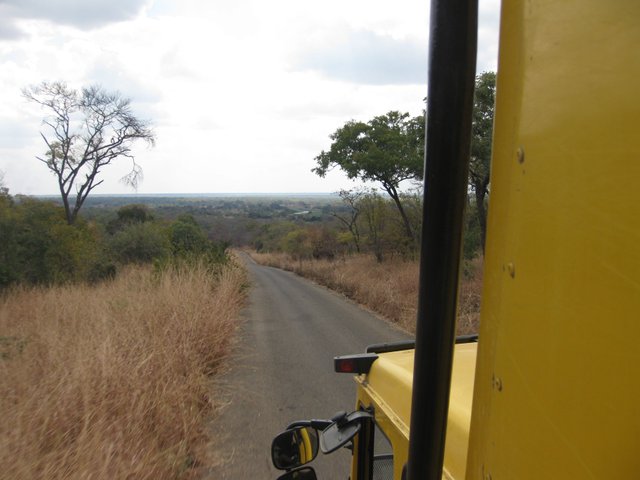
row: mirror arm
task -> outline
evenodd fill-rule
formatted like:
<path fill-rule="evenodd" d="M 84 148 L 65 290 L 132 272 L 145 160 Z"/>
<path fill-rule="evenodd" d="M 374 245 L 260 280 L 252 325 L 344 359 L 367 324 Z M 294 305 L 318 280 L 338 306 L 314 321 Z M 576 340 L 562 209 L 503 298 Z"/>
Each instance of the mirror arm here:
<path fill-rule="evenodd" d="M 310 427 L 314 428 L 319 431 L 321 431 L 325 429 L 333 423 L 331 420 L 311 419 L 313 420 L 302 420 L 293 422 L 286 427 L 286 431 L 297 427 Z"/>
<path fill-rule="evenodd" d="M 287 426 L 285 430 L 289 430 L 293 429 L 297 427 L 307 427 L 311 426 L 311 421 L 309 420 L 298 420 L 300 421 L 295 421 L 291 423 Z"/>
<path fill-rule="evenodd" d="M 347 422 L 345 423 L 351 423 L 351 422 L 369 418 L 370 419 L 374 418 L 374 415 L 370 412 L 366 410 L 357 410 L 348 415 Z"/>
<path fill-rule="evenodd" d="M 332 421 L 330 420 L 313 419 L 312 421 L 311 419 L 311 426 L 319 431 L 322 431 L 329 427 L 332 423 Z"/>

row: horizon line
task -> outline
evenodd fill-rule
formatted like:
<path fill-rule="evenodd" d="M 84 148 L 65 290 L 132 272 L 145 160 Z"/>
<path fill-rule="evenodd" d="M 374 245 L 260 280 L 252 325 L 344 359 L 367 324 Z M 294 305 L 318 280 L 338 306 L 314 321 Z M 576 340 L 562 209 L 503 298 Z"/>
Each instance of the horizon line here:
<path fill-rule="evenodd" d="M 156 192 L 152 193 L 98 193 L 90 195 L 88 198 L 103 197 L 134 197 L 157 196 L 216 196 L 273 196 L 296 195 L 312 196 L 329 195 L 338 195 L 338 192 L 223 192 L 175 193 Z M 15 194 L 17 195 L 21 195 L 37 197 L 60 197 L 59 193 L 56 194 L 53 193 L 49 194 Z"/>

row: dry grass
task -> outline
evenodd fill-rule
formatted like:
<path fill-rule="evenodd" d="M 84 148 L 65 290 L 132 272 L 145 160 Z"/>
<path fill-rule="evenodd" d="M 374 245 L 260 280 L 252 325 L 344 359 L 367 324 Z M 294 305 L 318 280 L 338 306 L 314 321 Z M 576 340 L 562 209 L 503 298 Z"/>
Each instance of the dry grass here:
<path fill-rule="evenodd" d="M 361 255 L 348 257 L 336 260 L 295 260 L 285 254 L 270 253 L 266 254 L 251 252 L 252 257 L 259 263 L 289 270 L 306 277 L 341 293 L 387 318 L 410 332 L 415 332 L 419 266 L 416 261 L 390 260 L 380 264 L 371 256 Z M 460 292 L 460 299 L 458 323 L 458 334 L 478 333 L 482 280 L 482 259 L 475 259 L 467 265 Z"/>
<path fill-rule="evenodd" d="M 235 329 L 242 298 L 243 272 L 238 268 L 227 268 L 216 279 L 199 267 L 186 271 L 155 274 L 149 269 L 138 268 L 125 271 L 114 281 L 93 287 L 86 286 L 16 289 L 0 300 L 0 479 L 166 479 L 191 477 L 202 456 L 207 439 L 204 432 L 206 416 L 215 405 L 210 395 L 210 373 L 215 372 L 230 347 L 230 338 Z"/>

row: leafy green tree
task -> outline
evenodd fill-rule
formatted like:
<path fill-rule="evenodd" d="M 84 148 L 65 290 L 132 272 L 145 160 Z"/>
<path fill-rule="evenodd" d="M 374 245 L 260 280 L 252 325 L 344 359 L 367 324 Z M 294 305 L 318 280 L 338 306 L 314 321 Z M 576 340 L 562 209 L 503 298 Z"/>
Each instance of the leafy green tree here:
<path fill-rule="evenodd" d="M 52 203 L 39 201 L 25 197 L 19 197 L 16 202 L 9 198 L 0 199 L 0 229 L 3 240 L 0 244 L 0 285 L 5 286 L 11 283 L 46 284 L 80 281 L 86 279 L 102 251 L 98 234 L 87 223 L 79 221 L 73 226 L 66 224 L 64 209 Z"/>
<path fill-rule="evenodd" d="M 169 228 L 169 233 L 173 254 L 197 253 L 202 253 L 209 247 L 210 243 L 206 235 L 200 226 L 191 215 L 181 215 Z"/>
<path fill-rule="evenodd" d="M 17 230 L 19 249 L 18 257 L 19 261 L 20 280 L 29 283 L 52 283 L 56 276 L 51 267 L 55 263 L 48 251 L 54 247 L 54 238 L 62 236 L 62 232 L 57 231 L 55 235 L 51 235 L 55 227 L 65 224 L 64 212 L 60 207 L 48 202 L 41 202 L 28 198 L 21 198 L 17 210 Z M 62 275 L 58 275 L 56 279 L 61 280 Z"/>
<path fill-rule="evenodd" d="M 154 216 L 149 212 L 149 208 L 145 205 L 135 204 L 126 205 L 117 210 L 117 218 L 107 223 L 106 229 L 109 234 L 114 234 L 129 225 L 137 223 L 142 223 L 152 221 L 154 220 Z"/>
<path fill-rule="evenodd" d="M 28 87 L 23 90 L 24 97 L 46 109 L 47 115 L 43 121 L 47 134 L 40 132 L 47 148 L 43 156 L 37 157 L 56 177 L 68 224 L 73 224 L 89 193 L 104 181 L 99 179 L 100 171 L 121 156 L 132 162 L 131 172 L 122 179 L 135 187 L 142 178 L 142 171 L 132 155 L 132 146 L 137 139 L 154 145 L 155 135 L 147 123 L 133 115 L 129 100 L 118 93 L 107 92 L 100 86 L 85 87 L 78 91 L 70 88 L 63 82 L 44 82 L 37 86 Z"/>
<path fill-rule="evenodd" d="M 339 251 L 339 244 L 337 234 L 335 230 L 326 225 L 322 226 L 312 226 L 302 227 L 287 233 L 282 237 L 280 244 L 280 250 L 288 254 L 295 259 L 300 260 L 313 258 L 318 259 L 333 259 Z"/>
<path fill-rule="evenodd" d="M 297 260 L 307 259 L 312 256 L 313 248 L 308 230 L 301 228 L 286 233 L 281 240 L 280 244 L 280 248 L 283 252 L 287 253 Z"/>
<path fill-rule="evenodd" d="M 312 171 L 322 177 L 334 167 L 339 167 L 352 179 L 358 178 L 364 181 L 378 182 L 392 199 L 401 217 L 407 237 L 413 240 L 415 236 L 410 220 L 403 205 L 399 188 L 401 181 L 422 178 L 423 173 L 424 141 L 424 118 L 420 116 L 411 118 L 409 114 L 392 111 L 384 115 L 378 116 L 366 123 L 362 122 L 350 121 L 331 135 L 332 145 L 328 151 L 322 151 L 315 159 L 317 165 Z"/>
<path fill-rule="evenodd" d="M 481 244 L 484 252 L 486 234 L 486 220 L 487 214 L 485 202 L 489 194 L 490 172 L 492 138 L 496 84 L 496 72 L 483 72 L 476 77 L 472 129 L 471 152 L 469 170 L 469 184 L 474 194 L 475 200 L 475 208 L 481 236 Z"/>
<path fill-rule="evenodd" d="M 298 230 L 298 226 L 294 222 L 288 221 L 275 221 L 261 225 L 254 241 L 254 246 L 258 252 L 270 252 L 282 250 L 281 239 L 285 237 L 288 233 Z"/>
<path fill-rule="evenodd" d="M 145 205 L 137 204 L 132 204 L 130 205 L 126 205 L 120 208 L 117 213 L 118 219 L 121 223 L 127 224 L 136 223 L 142 223 L 154 220 L 154 216 L 149 212 L 149 208 Z"/>
<path fill-rule="evenodd" d="M 97 237 L 86 223 L 78 221 L 70 227 L 64 220 L 51 226 L 48 231 L 51 240 L 45 254 L 44 263 L 47 273 L 47 279 L 49 283 L 62 283 L 83 281 L 88 279 L 95 266 L 101 259 L 102 248 Z"/>
<path fill-rule="evenodd" d="M 167 258 L 171 253 L 171 244 L 165 228 L 154 222 L 147 222 L 145 223 L 135 223 L 130 225 L 113 235 L 109 241 L 110 250 L 113 257 L 121 263 L 138 263 L 140 264 L 153 262 L 153 260 Z"/>

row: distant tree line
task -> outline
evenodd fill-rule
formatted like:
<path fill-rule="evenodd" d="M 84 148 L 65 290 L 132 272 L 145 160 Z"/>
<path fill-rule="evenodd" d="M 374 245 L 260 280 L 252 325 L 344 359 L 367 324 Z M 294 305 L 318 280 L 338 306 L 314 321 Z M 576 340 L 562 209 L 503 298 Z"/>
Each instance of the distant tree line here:
<path fill-rule="evenodd" d="M 284 252 L 299 260 L 312 259 L 333 259 L 356 253 L 372 254 L 380 262 L 391 257 L 414 259 L 417 254 L 414 241 L 408 238 L 404 220 L 399 214 L 396 204 L 393 200 L 374 189 L 352 189 L 339 192 L 344 203 L 334 205 L 330 217 L 321 222 L 309 222 L 302 219 L 281 219 L 262 224 L 254 229 L 252 245 L 258 252 Z M 467 210 L 464 243 L 464 258 L 473 258 L 481 248 L 481 236 L 474 205 L 470 203 Z M 400 201 L 404 204 L 406 217 L 418 240 L 421 231 L 422 211 L 422 196 L 418 190 L 399 194 Z"/>
<path fill-rule="evenodd" d="M 420 240 L 422 225 L 422 196 L 420 191 L 402 191 L 401 183 L 408 180 L 418 185 L 423 178 L 425 142 L 425 116 L 412 117 L 407 113 L 392 111 L 366 122 L 350 120 L 329 136 L 332 142 L 328 150 L 322 152 L 315 158 L 316 166 L 311 170 L 323 178 L 333 168 L 341 169 L 349 178 L 375 183 L 382 194 L 375 188 L 344 190 L 338 193 L 344 203 L 332 210 L 333 222 L 325 221 L 318 225 L 311 225 L 298 221 L 277 221 L 262 225 L 257 229 L 253 246 L 259 251 L 279 251 L 286 252 L 297 258 L 331 258 L 350 253 L 371 253 L 380 261 L 390 256 L 415 258 Z M 491 148 L 496 76 L 494 72 L 483 72 L 476 77 L 469 172 L 468 195 L 463 243 L 464 258 L 471 258 L 483 250 L 486 233 L 486 215 L 489 192 Z"/>
<path fill-rule="evenodd" d="M 196 261 L 204 261 L 213 268 L 227 261 L 226 244 L 210 241 L 206 233 L 190 215 L 183 215 L 172 221 L 157 219 L 145 205 L 131 205 L 122 207 L 106 222 L 87 221 L 80 216 L 70 226 L 64 208 L 54 203 L 21 196 L 11 197 L 6 188 L 1 188 L 0 194 L 0 290 L 13 284 L 40 285 L 80 282 L 99 282 L 113 278 L 120 267 L 129 264 L 153 264 L 157 269 Z"/>

